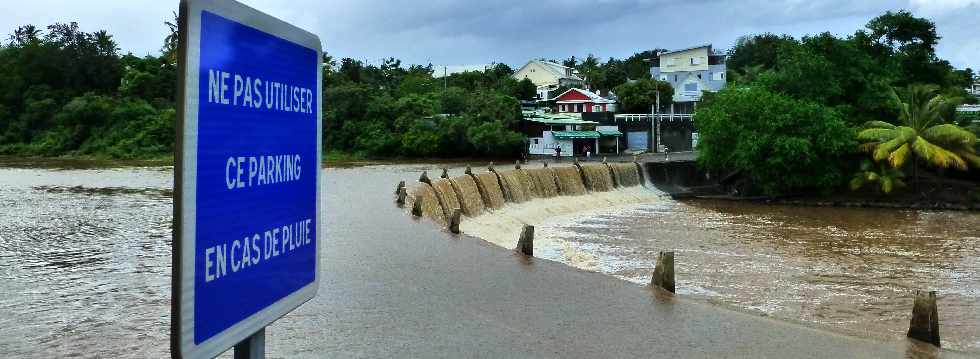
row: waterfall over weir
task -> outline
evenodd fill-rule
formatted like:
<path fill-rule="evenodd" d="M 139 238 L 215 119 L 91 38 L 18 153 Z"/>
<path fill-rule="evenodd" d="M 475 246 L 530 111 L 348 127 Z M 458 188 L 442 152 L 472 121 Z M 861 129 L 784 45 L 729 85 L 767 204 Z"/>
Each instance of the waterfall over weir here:
<path fill-rule="evenodd" d="M 502 208 L 504 206 L 505 200 L 497 175 L 491 172 L 474 175 L 479 190 L 483 199 L 486 208 L 493 210 Z"/>
<path fill-rule="evenodd" d="M 521 203 L 529 201 L 533 195 L 533 183 L 529 176 L 524 172 L 520 170 L 513 170 L 511 171 L 497 171 L 497 175 L 500 177 L 504 195 L 508 202 Z"/>
<path fill-rule="evenodd" d="M 582 195 L 586 194 L 586 189 L 582 180 L 582 177 L 578 169 L 574 166 L 567 167 L 557 167 L 552 169 L 556 175 L 558 187 L 558 192 L 563 195 Z"/>
<path fill-rule="evenodd" d="M 615 187 L 615 183 L 610 170 L 606 164 L 589 164 L 580 166 L 585 181 L 586 188 L 594 192 L 605 192 L 613 190 Z"/>
<path fill-rule="evenodd" d="M 460 208 L 467 217 L 476 217 L 488 212 L 504 209 L 508 203 L 520 204 L 539 198 L 543 200 L 560 196 L 579 196 L 594 192 L 606 192 L 642 185 L 640 167 L 635 163 L 595 163 L 588 164 L 548 168 L 499 170 L 478 174 L 470 172 L 461 176 L 431 180 L 431 185 L 427 183 L 420 183 L 411 190 L 407 203 L 411 209 L 416 201 L 420 201 L 421 214 L 442 225 L 446 224 L 454 209 Z M 581 201 L 589 202 L 589 197 L 583 197 Z"/>
<path fill-rule="evenodd" d="M 461 208 L 460 203 L 449 179 L 441 178 L 431 182 L 443 211 L 444 215 L 447 219 L 452 215 L 452 211 L 456 208 Z"/>
<path fill-rule="evenodd" d="M 426 183 L 419 183 L 418 185 L 413 187 L 408 200 L 406 204 L 408 208 L 413 208 L 415 202 L 420 202 L 421 211 L 423 216 L 427 217 L 440 224 L 446 224 L 448 222 L 434 190 L 432 186 Z"/>
<path fill-rule="evenodd" d="M 549 198 L 557 196 L 559 190 L 557 185 L 555 172 L 549 168 L 541 168 L 539 169 L 532 169 L 524 170 L 531 179 L 534 186 L 534 195 L 539 198 Z"/>
<path fill-rule="evenodd" d="M 633 163 L 609 163 L 608 166 L 612 171 L 618 187 L 628 187 L 640 185 L 641 181 L 637 165 Z"/>
<path fill-rule="evenodd" d="M 473 177 L 469 175 L 464 175 L 450 179 L 452 185 L 456 193 L 458 199 L 460 203 L 463 214 L 469 217 L 474 217 L 483 213 L 485 208 L 484 201 Z"/>

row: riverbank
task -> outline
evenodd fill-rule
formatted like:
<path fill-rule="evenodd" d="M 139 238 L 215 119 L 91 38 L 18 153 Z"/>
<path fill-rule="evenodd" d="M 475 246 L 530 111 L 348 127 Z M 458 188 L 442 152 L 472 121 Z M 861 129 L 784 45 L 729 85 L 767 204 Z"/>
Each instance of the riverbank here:
<path fill-rule="evenodd" d="M 738 179 L 737 173 L 726 177 L 710 176 L 700 169 L 691 157 L 668 162 L 662 161 L 644 161 L 644 167 L 656 186 L 678 200 L 698 199 L 705 200 L 718 200 L 811 207 L 874 208 L 980 211 L 980 183 L 970 177 L 971 174 L 958 174 L 960 178 L 951 178 L 935 175 L 923 174 L 918 183 L 914 183 L 902 188 L 896 188 L 889 194 L 882 193 L 875 188 L 867 187 L 854 191 L 844 188 L 828 193 L 799 193 L 777 196 L 755 195 L 743 195 L 736 191 Z"/>

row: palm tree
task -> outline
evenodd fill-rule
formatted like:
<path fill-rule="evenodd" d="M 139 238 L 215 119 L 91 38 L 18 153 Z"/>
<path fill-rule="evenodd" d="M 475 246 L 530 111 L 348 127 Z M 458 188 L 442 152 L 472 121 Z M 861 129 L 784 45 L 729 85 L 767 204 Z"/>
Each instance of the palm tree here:
<path fill-rule="evenodd" d="M 900 170 L 892 168 L 885 164 L 876 164 L 871 161 L 866 159 L 861 164 L 860 169 L 854 176 L 850 182 L 850 190 L 855 191 L 867 185 L 873 185 L 877 184 L 876 189 L 885 194 L 889 193 L 895 188 L 906 187 L 903 179 L 904 175 Z"/>
<path fill-rule="evenodd" d="M 179 17 L 175 10 L 173 13 L 173 21 L 165 21 L 164 24 L 169 28 L 169 33 L 164 40 L 163 53 L 164 57 L 172 64 L 176 64 L 176 61 L 179 37 Z"/>
<path fill-rule="evenodd" d="M 863 142 L 861 148 L 872 153 L 874 160 L 879 162 L 886 160 L 893 168 L 901 169 L 912 156 L 914 176 L 917 159 L 921 159 L 930 165 L 942 168 L 954 168 L 958 170 L 966 170 L 970 167 L 980 167 L 980 158 L 976 151 L 977 135 L 957 125 L 949 123 L 952 119 L 950 115 L 957 101 L 936 94 L 938 87 L 931 85 L 909 85 L 900 95 L 893 89 L 890 95 L 899 108 L 898 126 L 882 121 L 871 121 L 865 124 L 864 129 L 858 133 L 858 140 Z"/>

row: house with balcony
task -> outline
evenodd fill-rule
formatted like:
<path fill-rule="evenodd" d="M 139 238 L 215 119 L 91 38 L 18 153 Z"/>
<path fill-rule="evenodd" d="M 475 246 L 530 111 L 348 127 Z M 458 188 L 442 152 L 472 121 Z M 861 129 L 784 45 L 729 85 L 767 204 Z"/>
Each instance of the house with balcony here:
<path fill-rule="evenodd" d="M 679 103 L 699 102 L 704 92 L 717 92 L 726 86 L 726 55 L 722 52 L 715 52 L 710 44 L 706 44 L 694 47 L 660 53 L 658 57 L 652 60 L 651 73 L 652 78 L 670 83 L 674 91 L 673 102 Z"/>
<path fill-rule="evenodd" d="M 555 94 L 554 91 L 560 87 L 583 87 L 585 82 L 575 69 L 550 61 L 536 60 L 531 60 L 515 72 L 512 76 L 515 80 L 520 81 L 524 79 L 530 80 L 537 88 L 537 96 L 540 101 L 546 101 L 552 99 Z"/>
<path fill-rule="evenodd" d="M 716 92 L 726 87 L 726 56 L 724 52 L 713 50 L 711 43 L 692 47 L 659 53 L 656 58 L 650 60 L 651 64 L 650 71 L 652 78 L 669 83 L 675 92 L 672 99 L 661 99 L 661 106 L 649 117 L 650 136 L 656 137 L 647 139 L 655 151 L 685 151 L 693 149 L 697 136 L 694 130 L 692 119 L 698 103 L 705 92 Z M 636 143 L 642 143 L 642 134 L 638 134 Z M 628 115 L 623 119 L 629 119 Z"/>
<path fill-rule="evenodd" d="M 604 97 L 598 94 L 588 90 L 577 88 L 572 88 L 559 95 L 554 98 L 555 106 L 554 111 L 560 114 L 575 113 L 606 112 L 616 112 L 616 96 L 611 92 L 607 92 L 607 96 Z"/>
<path fill-rule="evenodd" d="M 969 94 L 978 98 L 980 98 L 980 82 L 978 82 L 973 84 L 969 87 L 965 89 Z"/>

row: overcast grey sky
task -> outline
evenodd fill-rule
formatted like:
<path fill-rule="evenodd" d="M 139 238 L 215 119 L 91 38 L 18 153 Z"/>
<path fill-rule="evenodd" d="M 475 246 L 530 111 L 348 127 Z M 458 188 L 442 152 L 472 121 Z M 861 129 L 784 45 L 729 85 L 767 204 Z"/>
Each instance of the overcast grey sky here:
<path fill-rule="evenodd" d="M 385 57 L 397 57 L 408 63 L 432 63 L 438 65 L 461 65 L 499 62 L 520 66 L 529 58 L 564 58 L 592 53 L 602 58 L 627 56 L 639 51 L 655 48 L 680 48 L 703 43 L 713 43 L 716 48 L 729 48 L 740 35 L 768 32 L 790 34 L 796 36 L 826 31 L 841 35 L 851 34 L 872 18 L 887 10 L 908 9 L 935 22 L 941 39 L 937 54 L 960 68 L 980 69 L 980 0 L 915 0 L 897 1 L 875 0 L 756 0 L 734 1 L 696 0 L 508 0 L 492 1 L 434 0 L 322 0 L 242 0 L 246 4 L 319 34 L 326 50 L 337 57 L 352 57 L 374 63 Z M 167 30 L 162 23 L 178 5 L 177 1 L 100 0 L 84 1 L 64 0 L 3 0 L 7 5 L 0 14 L 4 37 L 21 24 L 46 25 L 55 22 L 77 21 L 85 31 L 104 29 L 114 35 L 124 52 L 140 54 L 157 53 Z"/>

